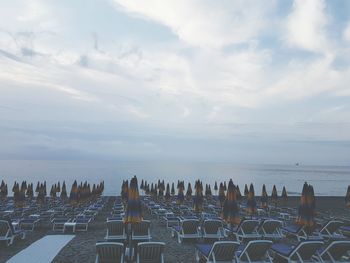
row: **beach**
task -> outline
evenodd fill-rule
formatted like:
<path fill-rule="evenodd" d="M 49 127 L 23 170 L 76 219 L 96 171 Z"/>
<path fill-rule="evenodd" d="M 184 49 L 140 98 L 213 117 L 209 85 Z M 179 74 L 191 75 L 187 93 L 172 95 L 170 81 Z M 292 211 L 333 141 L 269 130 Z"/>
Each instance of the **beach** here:
<path fill-rule="evenodd" d="M 102 197 L 107 200 L 105 205 L 93 222 L 89 226 L 88 232 L 76 232 L 74 237 L 58 254 L 52 262 L 95 262 L 96 255 L 95 244 L 99 241 L 103 241 L 106 234 L 106 220 L 110 213 L 117 197 Z M 171 237 L 171 231 L 165 227 L 164 222 L 162 222 L 145 210 L 143 218 L 151 221 L 151 229 L 152 241 L 158 241 L 165 242 L 165 262 L 195 262 L 195 242 L 190 241 L 179 244 L 176 239 Z M 52 231 L 52 225 L 48 222 L 43 222 L 43 224 L 32 232 L 28 232 L 25 240 L 16 240 L 14 244 L 8 247 L 1 246 L 0 262 L 5 262 L 13 256 L 37 240 L 47 235 L 54 234 L 63 234 Z M 337 218 L 349 218 L 350 212 L 345 206 L 344 198 L 340 197 L 323 197 L 316 197 L 316 210 L 319 215 Z M 287 201 L 278 200 L 277 206 L 296 208 L 300 201 L 300 197 L 289 197 Z M 259 196 L 255 198 L 259 201 Z"/>

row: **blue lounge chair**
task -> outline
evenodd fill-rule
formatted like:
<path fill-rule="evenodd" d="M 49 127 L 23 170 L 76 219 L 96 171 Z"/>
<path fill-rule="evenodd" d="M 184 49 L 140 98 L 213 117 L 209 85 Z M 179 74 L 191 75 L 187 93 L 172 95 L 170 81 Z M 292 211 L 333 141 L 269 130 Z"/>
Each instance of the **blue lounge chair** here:
<path fill-rule="evenodd" d="M 25 239 L 25 232 L 22 230 L 16 230 L 11 226 L 9 221 L 5 220 L 0 220 L 0 241 L 5 241 L 7 246 L 13 244 L 14 240 L 16 237 L 20 237 L 21 239 Z"/>
<path fill-rule="evenodd" d="M 322 262 L 317 253 L 317 252 L 321 247 L 324 244 L 323 241 L 318 240 L 306 240 L 300 242 L 295 246 L 279 243 L 272 245 L 271 249 L 275 254 L 275 258 L 282 258 L 289 262 L 301 262 L 299 263 L 308 262 Z"/>
<path fill-rule="evenodd" d="M 218 241 L 213 244 L 197 244 L 196 247 L 195 255 L 196 257 L 196 261 L 199 262 L 203 260 L 208 263 L 230 262 L 234 262 L 235 258 L 235 252 L 239 246 L 239 242 L 227 241 Z"/>
<path fill-rule="evenodd" d="M 318 255 L 322 260 L 325 263 L 350 262 L 349 251 L 350 253 L 350 241 L 348 240 L 343 240 L 339 241 L 334 241 L 332 242 L 327 246 L 323 249 L 318 251 Z"/>
<path fill-rule="evenodd" d="M 244 262 L 254 263 L 263 262 L 270 262 L 272 263 L 272 259 L 270 255 L 269 254 L 269 250 L 273 243 L 272 241 L 268 240 L 253 240 L 251 241 L 250 241 L 236 252 L 236 261 L 237 263 Z"/>

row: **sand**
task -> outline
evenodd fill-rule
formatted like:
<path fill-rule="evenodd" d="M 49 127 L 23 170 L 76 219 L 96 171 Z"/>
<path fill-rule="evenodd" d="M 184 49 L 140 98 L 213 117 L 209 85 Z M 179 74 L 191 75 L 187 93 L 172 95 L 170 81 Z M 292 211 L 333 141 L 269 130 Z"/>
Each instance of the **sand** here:
<path fill-rule="evenodd" d="M 106 205 L 95 220 L 91 223 L 87 232 L 77 232 L 75 238 L 58 253 L 53 262 L 95 262 L 95 245 L 97 241 L 102 241 L 106 233 L 106 219 L 110 212 L 115 199 L 114 197 L 108 197 L 108 201 Z M 144 215 L 145 219 L 151 220 L 151 227 L 152 241 L 161 241 L 166 243 L 165 254 L 165 262 L 195 262 L 194 247 L 194 242 L 186 242 L 183 244 L 178 244 L 176 239 L 171 237 L 170 232 L 162 223 L 153 216 L 151 216 L 146 212 Z M 46 222 L 33 232 L 28 232 L 25 240 L 16 240 L 14 244 L 8 247 L 1 245 L 0 250 L 0 262 L 4 262 L 14 255 L 28 246 L 35 241 L 48 234 L 53 234 L 51 223 Z M 317 197 L 316 201 L 317 207 L 317 211 L 324 216 L 332 216 L 340 218 L 345 217 L 350 217 L 350 209 L 345 208 L 344 198 L 340 197 Z M 297 207 L 300 198 L 293 197 L 289 197 L 288 202 L 283 206 L 292 207 Z"/>

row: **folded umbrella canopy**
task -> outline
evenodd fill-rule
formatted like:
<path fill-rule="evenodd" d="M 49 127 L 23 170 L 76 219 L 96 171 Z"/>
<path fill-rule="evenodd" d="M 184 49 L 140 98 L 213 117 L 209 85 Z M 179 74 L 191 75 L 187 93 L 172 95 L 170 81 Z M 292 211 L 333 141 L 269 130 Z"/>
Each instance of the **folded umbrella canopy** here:
<path fill-rule="evenodd" d="M 216 196 L 217 194 L 218 188 L 217 181 L 215 181 L 214 188 L 213 187 L 215 194 Z"/>
<path fill-rule="evenodd" d="M 121 196 L 122 202 L 125 206 L 126 205 L 128 197 L 128 180 L 125 181 L 123 180 L 121 191 Z"/>
<path fill-rule="evenodd" d="M 273 201 L 275 205 L 277 205 L 278 195 L 277 190 L 275 185 L 274 184 L 273 189 L 271 195 L 272 203 Z"/>
<path fill-rule="evenodd" d="M 192 198 L 192 190 L 191 183 L 188 183 L 188 185 L 186 193 L 186 199 L 189 200 Z"/>
<path fill-rule="evenodd" d="M 242 199 L 242 195 L 240 189 L 238 185 L 236 185 L 236 197 L 237 201 L 241 200 Z"/>
<path fill-rule="evenodd" d="M 261 205 L 263 209 L 267 209 L 268 207 L 268 195 L 267 193 L 265 184 L 263 184 L 262 190 L 261 201 Z"/>
<path fill-rule="evenodd" d="M 171 197 L 170 191 L 170 187 L 169 183 L 167 183 L 165 197 L 165 201 L 168 202 L 170 201 Z"/>
<path fill-rule="evenodd" d="M 171 191 L 171 195 L 174 196 L 175 194 L 175 190 L 174 181 L 172 184 Z"/>
<path fill-rule="evenodd" d="M 254 188 L 253 184 L 250 184 L 250 186 L 247 201 L 247 210 L 248 214 L 252 215 L 256 213 L 256 202 L 255 197 Z"/>
<path fill-rule="evenodd" d="M 7 184 L 2 180 L 0 187 L 0 199 L 4 199 L 7 198 L 8 190 Z"/>
<path fill-rule="evenodd" d="M 304 226 L 307 233 L 311 233 L 315 224 L 315 219 L 314 221 L 315 213 L 315 200 L 313 187 L 305 182 L 303 186 L 298 213 L 297 224 Z"/>
<path fill-rule="evenodd" d="M 282 194 L 281 195 L 282 199 L 286 201 L 288 197 L 287 192 L 285 186 L 283 186 Z"/>
<path fill-rule="evenodd" d="M 222 214 L 223 219 L 229 224 L 239 224 L 240 220 L 239 215 L 239 211 L 238 206 L 236 202 L 236 188 L 232 180 L 230 180 L 228 186 L 225 200 L 223 205 Z"/>
<path fill-rule="evenodd" d="M 249 192 L 247 184 L 245 184 L 244 191 L 244 195 L 247 199 L 248 197 Z"/>
<path fill-rule="evenodd" d="M 62 200 L 66 200 L 68 198 L 67 193 L 66 184 L 64 180 L 62 185 L 60 197 Z"/>
<path fill-rule="evenodd" d="M 346 206 L 349 207 L 350 207 L 350 186 L 349 184 L 347 191 L 345 199 Z"/>
<path fill-rule="evenodd" d="M 178 191 L 177 200 L 177 204 L 183 204 L 185 196 L 184 195 L 184 181 L 180 181 L 178 184 Z"/>
<path fill-rule="evenodd" d="M 203 186 L 200 180 L 197 180 L 195 184 L 195 195 L 193 199 L 193 204 L 194 210 L 197 214 L 198 213 L 202 212 L 203 208 Z"/>
<path fill-rule="evenodd" d="M 222 208 L 226 197 L 225 196 L 225 192 L 223 183 L 220 183 L 219 191 L 219 195 L 218 197 L 220 204 L 220 205 Z"/>
<path fill-rule="evenodd" d="M 128 196 L 127 207 L 126 209 L 124 223 L 129 224 L 127 223 L 135 224 L 133 223 L 138 223 L 142 221 L 142 211 L 141 202 L 139 194 L 138 185 L 136 176 L 134 176 L 131 180 L 128 192 Z"/>

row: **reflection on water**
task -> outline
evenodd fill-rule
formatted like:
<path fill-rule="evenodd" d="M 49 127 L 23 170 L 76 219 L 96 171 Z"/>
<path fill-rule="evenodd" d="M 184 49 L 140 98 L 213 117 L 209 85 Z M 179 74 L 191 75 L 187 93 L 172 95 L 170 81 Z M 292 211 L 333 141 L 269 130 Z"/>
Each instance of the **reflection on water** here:
<path fill-rule="evenodd" d="M 203 183 L 212 183 L 232 179 L 243 191 L 244 184 L 254 183 L 256 194 L 260 194 L 262 183 L 266 184 L 268 193 L 271 192 L 274 183 L 280 193 L 284 184 L 291 196 L 300 193 L 304 181 L 307 181 L 313 185 L 317 195 L 333 195 L 344 196 L 348 185 L 350 182 L 350 166 L 322 166 L 268 165 L 238 165 L 223 163 L 158 163 L 154 162 L 146 163 L 142 162 L 134 163 L 120 163 L 108 161 L 29 161 L 15 160 L 16 161 L 0 160 L 0 179 L 4 179 L 9 185 L 9 191 L 14 181 L 20 181 L 25 180 L 34 182 L 46 180 L 49 186 L 54 182 L 66 180 L 69 187 L 73 180 L 94 182 L 105 181 L 105 195 L 116 195 L 120 193 L 120 187 L 122 179 L 130 179 L 132 175 L 137 175 L 140 180 L 144 179 L 150 182 L 154 182 L 159 179 L 163 179 L 167 182 L 177 182 L 177 180 L 185 180 L 187 186 L 188 181 L 194 182 L 194 180 L 199 179 L 203 180 Z"/>

